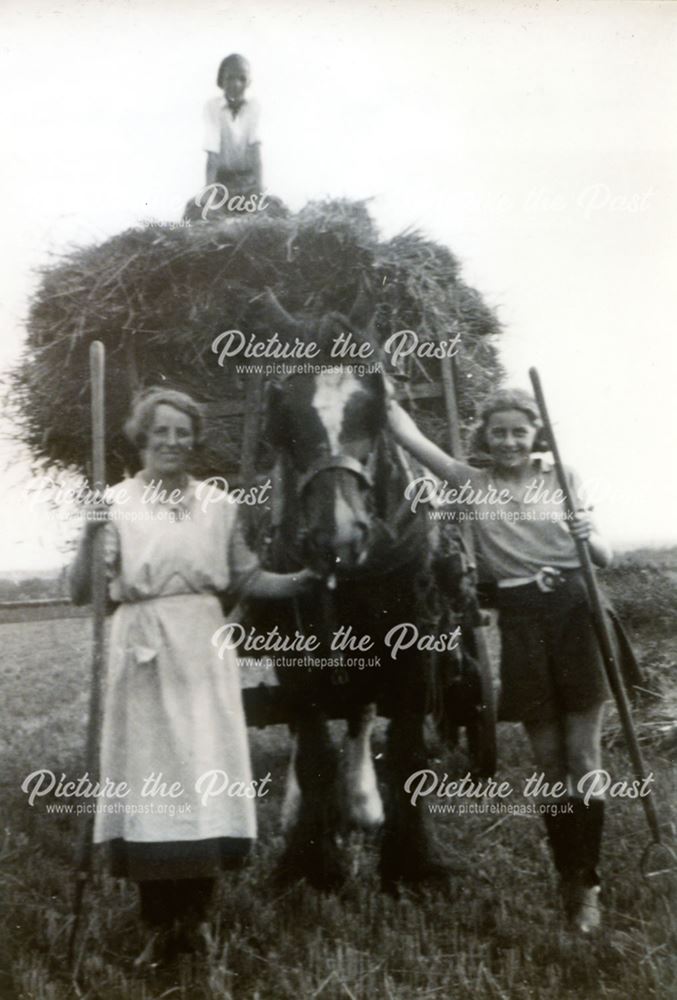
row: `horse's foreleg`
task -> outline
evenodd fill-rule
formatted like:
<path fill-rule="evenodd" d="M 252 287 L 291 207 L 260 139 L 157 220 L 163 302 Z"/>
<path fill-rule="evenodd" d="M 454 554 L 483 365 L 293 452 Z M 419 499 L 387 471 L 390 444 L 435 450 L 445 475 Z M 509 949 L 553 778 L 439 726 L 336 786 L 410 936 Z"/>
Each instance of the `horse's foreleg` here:
<path fill-rule="evenodd" d="M 285 851 L 279 867 L 280 877 L 290 880 L 305 878 L 317 888 L 327 889 L 340 884 L 347 874 L 338 842 L 337 752 L 331 739 L 326 719 L 318 711 L 299 719 L 296 735 L 295 772 L 300 794 L 300 801 L 296 819 L 288 833 Z"/>
<path fill-rule="evenodd" d="M 281 827 L 284 834 L 290 833 L 298 819 L 301 803 L 301 792 L 296 773 L 296 760 L 297 752 L 296 735 L 292 731 L 293 744 L 287 771 L 284 800 L 281 809 Z"/>
<path fill-rule="evenodd" d="M 443 877 L 448 873 L 434 846 L 430 819 L 427 812 L 427 800 L 421 799 L 412 807 L 410 796 L 405 792 L 405 783 L 411 774 L 427 767 L 424 737 L 424 715 L 423 711 L 409 710 L 404 703 L 392 718 L 388 731 L 387 752 L 387 795 L 383 836 L 380 861 L 380 872 L 383 887 L 390 892 L 398 882 L 417 882 Z"/>
<path fill-rule="evenodd" d="M 384 813 L 371 751 L 371 738 L 376 718 L 376 706 L 371 703 L 360 708 L 356 714 L 348 719 L 348 729 L 344 749 L 344 790 L 346 805 L 346 817 L 349 825 L 370 831 L 383 823 Z"/>

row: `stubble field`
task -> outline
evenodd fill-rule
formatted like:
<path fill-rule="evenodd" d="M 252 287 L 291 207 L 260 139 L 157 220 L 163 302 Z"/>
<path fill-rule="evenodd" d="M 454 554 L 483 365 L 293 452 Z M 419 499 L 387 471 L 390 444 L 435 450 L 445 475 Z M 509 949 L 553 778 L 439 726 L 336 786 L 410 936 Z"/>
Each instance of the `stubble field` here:
<path fill-rule="evenodd" d="M 74 815 L 48 813 L 44 798 L 31 807 L 20 787 L 25 776 L 41 767 L 71 776 L 83 774 L 90 648 L 90 622 L 77 619 L 0 624 L 2 702 L 0 706 L 2 792 L 0 996 L 20 1000 L 63 1000 L 74 997 L 104 1000 L 235 998 L 239 1000 L 339 1000 L 414 1000 L 476 997 L 482 1000 L 555 1000 L 597 997 L 613 1000 L 675 996 L 677 988 L 674 874 L 644 878 L 638 869 L 649 836 L 640 802 L 618 799 L 609 802 L 603 861 L 605 929 L 596 940 L 580 941 L 563 927 L 553 874 L 539 819 L 518 813 L 527 803 L 519 791 L 533 770 L 519 726 L 499 726 L 499 777 L 514 786 L 514 814 L 433 815 L 437 841 L 465 870 L 452 877 L 447 888 L 392 898 L 380 892 L 375 870 L 377 839 L 354 834 L 346 844 L 354 874 L 341 893 L 321 895 L 304 884 L 279 889 L 272 876 L 282 845 L 279 811 L 288 757 L 288 739 L 284 727 L 250 731 L 255 774 L 271 774 L 270 794 L 259 801 L 260 840 L 246 869 L 223 877 L 212 927 L 216 948 L 208 959 L 183 958 L 168 969 L 140 975 L 132 965 L 143 944 L 134 886 L 108 877 L 103 857 L 97 857 L 95 876 L 87 891 L 79 946 L 77 982 L 68 975 L 66 956 L 72 894 L 72 861 L 78 821 Z M 653 574 L 641 584 L 638 566 L 615 579 L 617 604 L 626 601 L 634 640 L 645 670 L 647 690 L 636 707 L 637 726 L 649 769 L 655 776 L 654 800 L 667 831 L 675 801 L 674 730 L 670 729 L 675 699 L 670 646 L 673 630 L 670 573 Z M 605 766 L 615 779 L 632 779 L 614 711 L 610 711 L 605 730 Z M 466 773 L 464 754 L 439 746 L 431 733 L 431 767 L 454 778 Z M 384 747 L 382 727 L 373 745 L 379 770 Z"/>

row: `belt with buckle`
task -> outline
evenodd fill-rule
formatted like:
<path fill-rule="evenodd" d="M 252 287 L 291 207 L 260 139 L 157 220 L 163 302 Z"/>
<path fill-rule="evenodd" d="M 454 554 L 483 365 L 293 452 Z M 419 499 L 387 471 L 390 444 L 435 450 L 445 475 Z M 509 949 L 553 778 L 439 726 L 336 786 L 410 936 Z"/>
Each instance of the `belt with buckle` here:
<path fill-rule="evenodd" d="M 535 584 L 542 593 L 550 593 L 555 591 L 557 587 L 563 583 L 563 577 L 561 571 L 553 567 L 547 566 L 543 566 L 536 574 L 526 577 L 508 578 L 499 580 L 497 585 L 500 589 L 509 588 L 513 588 L 531 584 Z"/>

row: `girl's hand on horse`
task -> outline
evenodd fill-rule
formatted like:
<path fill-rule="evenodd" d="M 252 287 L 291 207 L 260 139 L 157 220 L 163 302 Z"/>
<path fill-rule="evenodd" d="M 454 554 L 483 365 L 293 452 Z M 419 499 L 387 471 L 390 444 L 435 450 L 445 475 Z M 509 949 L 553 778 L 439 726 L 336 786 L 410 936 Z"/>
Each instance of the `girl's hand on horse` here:
<path fill-rule="evenodd" d="M 588 542 L 594 529 L 590 515 L 588 511 L 582 509 L 575 512 L 575 517 L 568 522 L 569 529 L 572 535 L 581 541 Z"/>

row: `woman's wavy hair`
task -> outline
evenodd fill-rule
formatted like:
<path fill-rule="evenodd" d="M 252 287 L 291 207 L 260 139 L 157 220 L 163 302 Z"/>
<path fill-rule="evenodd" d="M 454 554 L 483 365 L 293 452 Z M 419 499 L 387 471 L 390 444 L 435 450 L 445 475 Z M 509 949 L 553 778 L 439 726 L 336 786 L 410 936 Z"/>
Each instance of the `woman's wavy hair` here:
<path fill-rule="evenodd" d="M 473 431 L 471 441 L 471 450 L 473 454 L 485 454 L 490 451 L 486 436 L 486 430 L 490 417 L 495 413 L 510 410 L 517 410 L 523 412 L 538 432 L 535 437 L 532 447 L 532 452 L 542 452 L 551 450 L 546 436 L 536 401 L 527 391 L 517 388 L 505 388 L 492 393 L 484 402 L 480 410 L 479 421 Z"/>
<path fill-rule="evenodd" d="M 130 414 L 124 425 L 124 432 L 129 441 L 138 449 L 146 446 L 148 432 L 153 422 L 155 410 L 158 405 L 165 404 L 185 414 L 191 419 L 194 437 L 194 446 L 198 447 L 203 443 L 205 426 L 203 407 L 187 394 L 181 391 L 160 386 L 151 386 L 138 393 L 133 399 Z"/>

